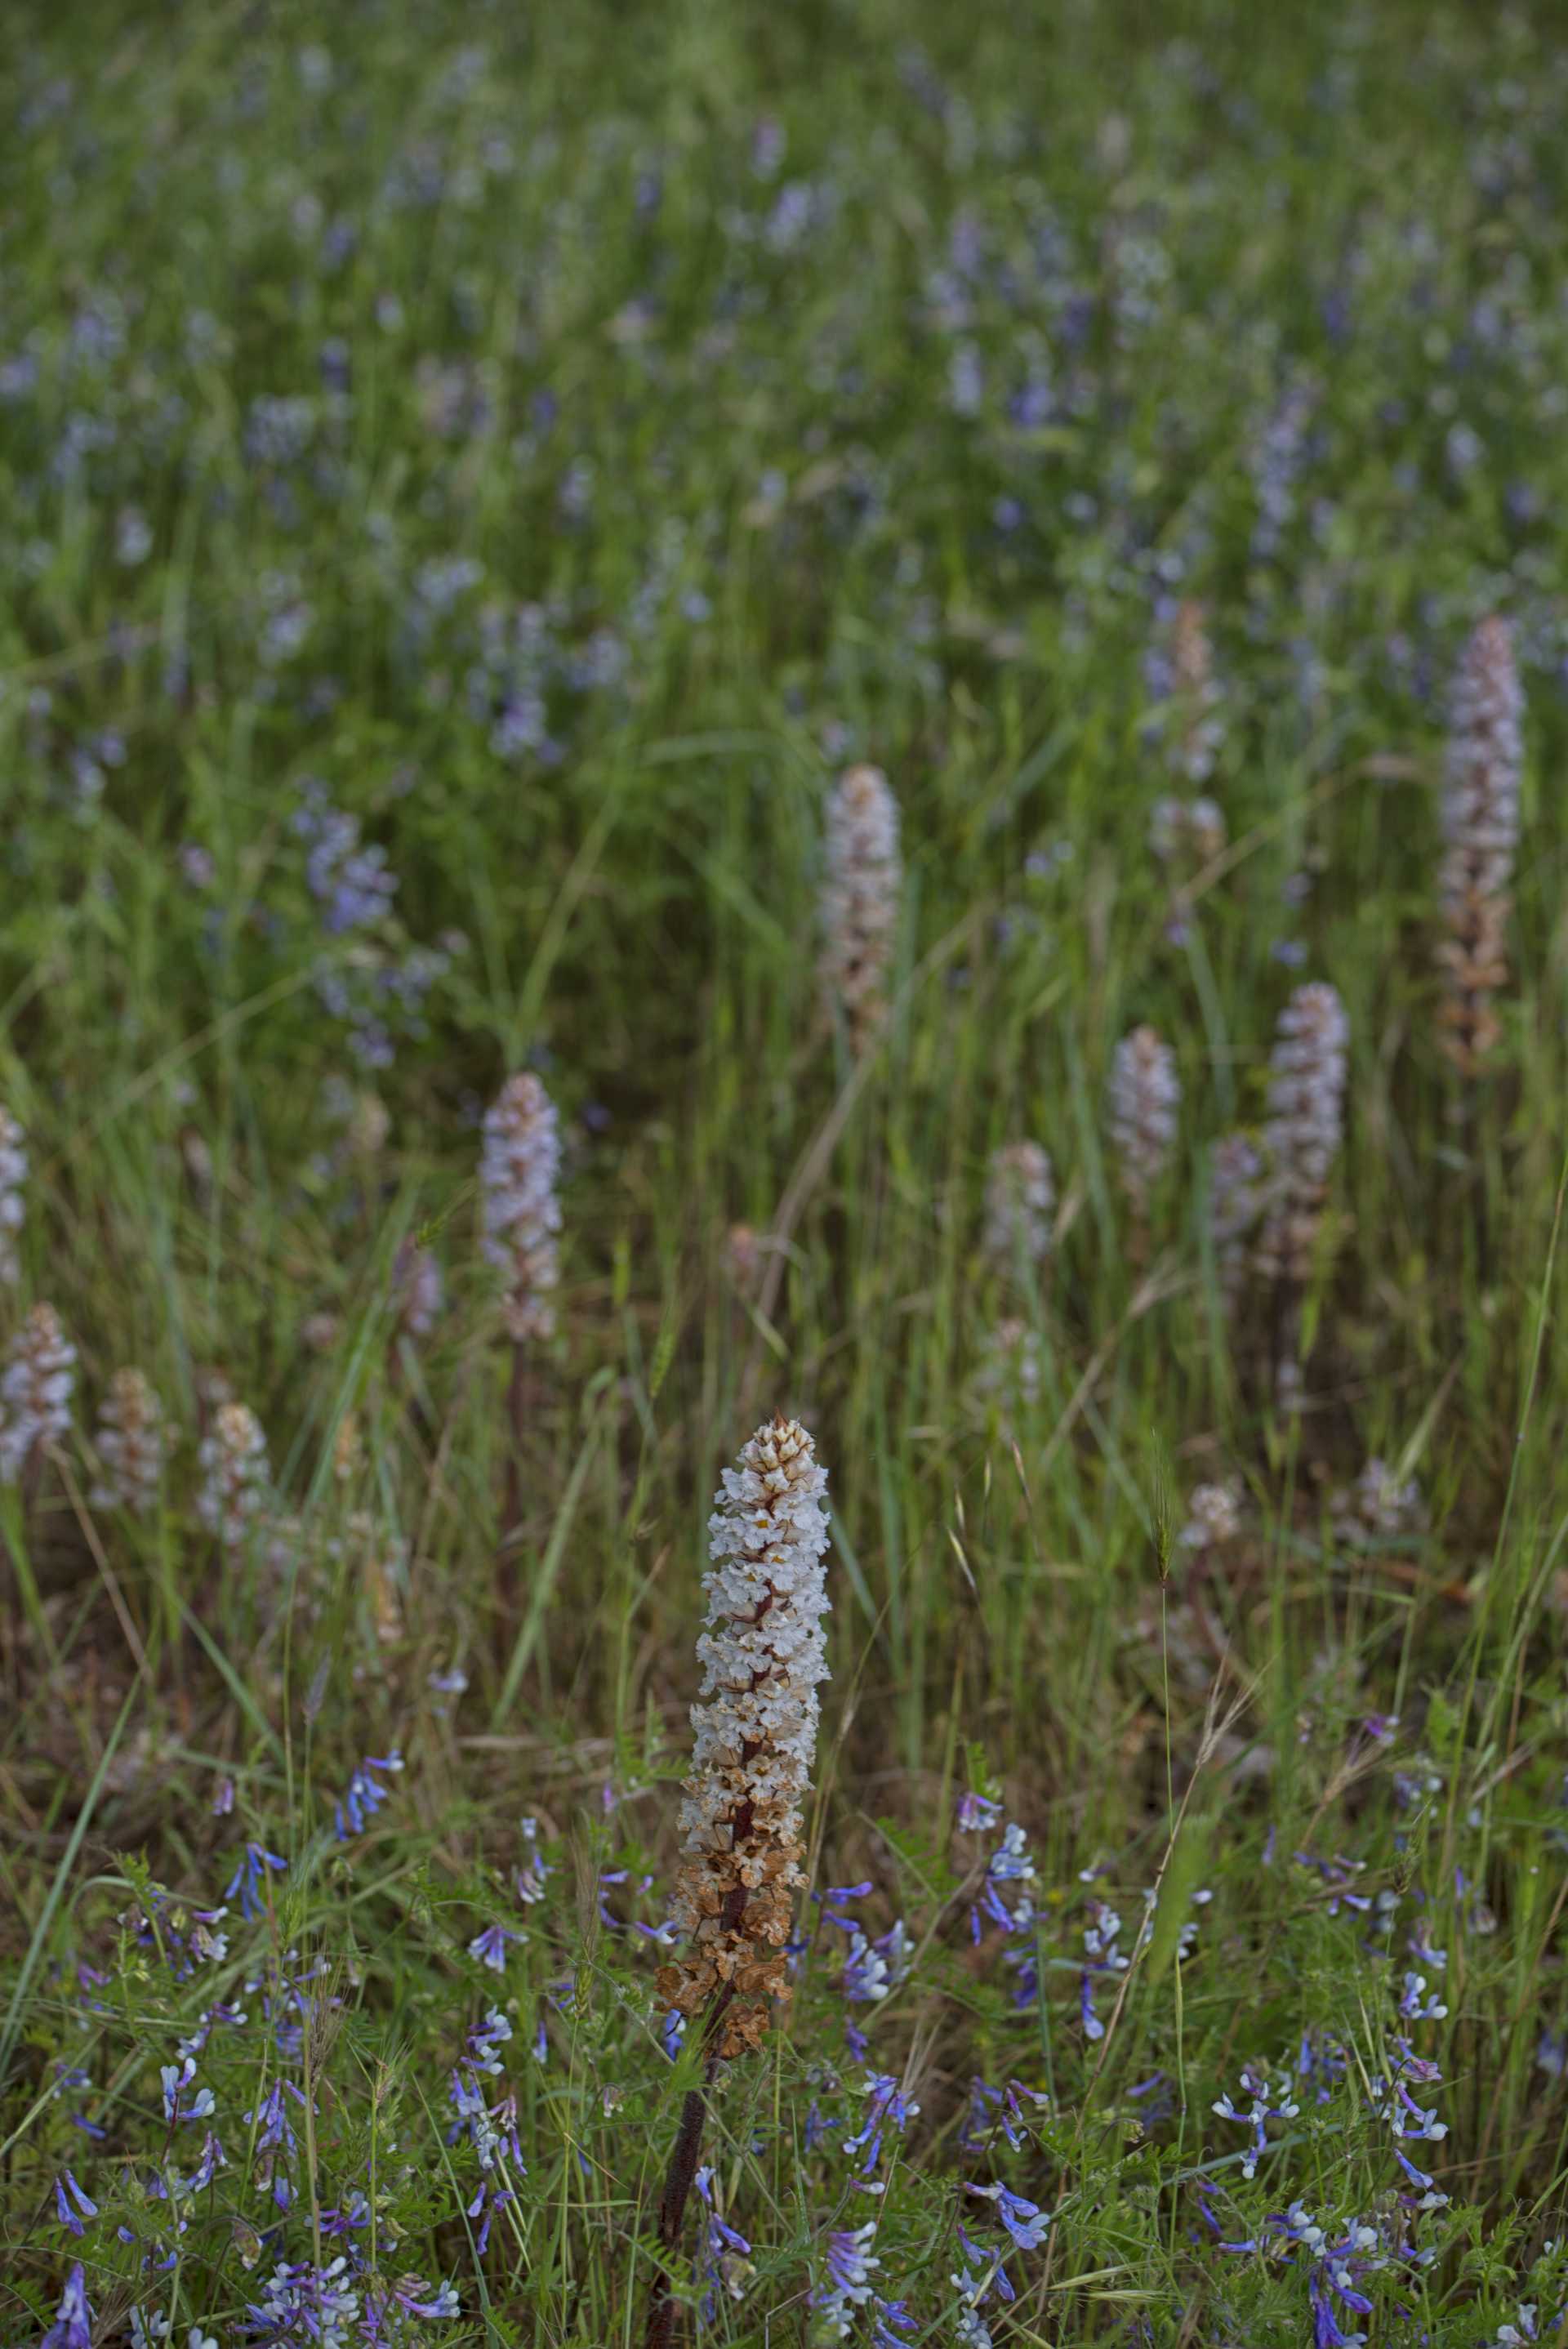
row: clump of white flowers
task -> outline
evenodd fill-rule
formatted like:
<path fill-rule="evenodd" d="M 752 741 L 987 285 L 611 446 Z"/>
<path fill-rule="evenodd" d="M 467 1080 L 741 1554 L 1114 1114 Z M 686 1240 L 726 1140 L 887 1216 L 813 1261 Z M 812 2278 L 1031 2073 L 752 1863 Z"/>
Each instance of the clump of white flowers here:
<path fill-rule="evenodd" d="M 202 1524 L 218 1537 L 226 1553 L 239 1551 L 265 1507 L 271 1476 L 264 1433 L 253 1411 L 240 1402 L 225 1402 L 217 1411 L 211 1432 L 203 1439 L 197 1454 L 202 1478 L 196 1506 Z"/>
<path fill-rule="evenodd" d="M 93 1443 L 102 1472 L 89 1496 L 94 1506 L 122 1507 L 137 1515 L 148 1515 L 157 1501 L 168 1442 L 162 1410 L 158 1396 L 144 1374 L 136 1368 L 122 1368 L 114 1373 L 100 1411 Z"/>
<path fill-rule="evenodd" d="M 15 1287 L 20 1278 L 20 1265 L 15 1238 L 26 1216 L 23 1187 L 29 1169 L 24 1130 L 10 1112 L 0 1106 L 0 1283 Z"/>
<path fill-rule="evenodd" d="M 1268 1169 L 1266 1203 L 1257 1252 L 1258 1268 L 1264 1277 L 1304 1286 L 1308 1278 L 1332 1164 L 1342 1140 L 1349 1024 L 1337 991 L 1326 983 L 1312 982 L 1296 988 L 1281 1016 L 1271 1061 L 1270 1116 L 1264 1134 Z"/>
<path fill-rule="evenodd" d="M 66 1338 L 57 1313 L 48 1303 L 39 1303 L 31 1309 L 10 1348 L 0 1381 L 0 1400 L 5 1415 L 0 1424 L 0 1481 L 15 1484 L 31 1461 L 43 1450 L 57 1443 L 69 1430 L 77 1351 Z"/>
<path fill-rule="evenodd" d="M 1454 689 L 1442 813 L 1445 847 L 1439 885 L 1448 936 L 1439 950 L 1449 993 L 1442 1013 L 1448 1050 L 1464 1074 L 1474 1073 L 1501 1032 L 1491 999 L 1507 980 L 1505 937 L 1512 872 L 1519 838 L 1522 700 L 1509 623 L 1495 615 L 1479 623 L 1466 647 Z"/>
<path fill-rule="evenodd" d="M 1116 1046 L 1109 1090 L 1111 1134 L 1124 1189 L 1139 1214 L 1146 1212 L 1150 1196 L 1167 1164 L 1175 1140 L 1181 1090 L 1173 1050 L 1150 1025 L 1138 1026 Z"/>
<path fill-rule="evenodd" d="M 1041 1264 L 1050 1251 L 1056 1194 L 1051 1159 L 1042 1146 L 1030 1139 L 999 1146 L 990 1160 L 985 1193 L 985 1248 L 997 1269 L 1007 1276 Z"/>
<path fill-rule="evenodd" d="M 480 1172 L 485 1234 L 484 1253 L 504 1278 L 503 1316 L 508 1332 L 516 1344 L 550 1338 L 555 1327 L 553 1295 L 559 1278 L 557 1237 L 562 1220 L 557 1191 L 561 1153 L 558 1113 L 538 1076 L 525 1071 L 510 1079 L 485 1117 Z"/>
<path fill-rule="evenodd" d="M 703 1672 L 701 1701 L 693 1708 L 694 1758 L 680 1816 L 684 1855 L 672 1905 L 673 1920 L 691 1937 L 682 1961 L 660 1971 L 658 1995 L 688 2017 L 711 2009 L 714 2052 L 727 2057 L 758 2044 L 768 2026 L 769 1999 L 786 1999 L 792 1890 L 803 1882 L 804 1804 L 816 1749 L 820 1683 L 828 1677 L 822 1619 L 829 1609 L 823 1561 L 830 1537 L 823 1500 L 827 1479 L 806 1429 L 778 1415 L 758 1429 L 724 1475 L 711 1521 L 707 1626 L 696 1644 Z"/>
<path fill-rule="evenodd" d="M 1420 1529 L 1426 1514 L 1419 1482 L 1413 1477 L 1404 1478 L 1380 1456 L 1369 1456 L 1351 1489 L 1336 1496 L 1333 1506 L 1336 1515 L 1354 1530 L 1367 1537 L 1388 1539 L 1397 1538 Z"/>
<path fill-rule="evenodd" d="M 860 1052 L 879 1023 L 885 1009 L 885 988 L 896 929 L 902 876 L 898 805 L 882 770 L 861 764 L 847 771 L 829 796 L 826 815 L 826 874 L 821 901 L 822 948 L 820 967 L 825 990 L 844 1017 L 852 1048 Z"/>
<path fill-rule="evenodd" d="M 1233 1540 L 1241 1529 L 1242 1518 L 1240 1497 L 1234 1483 L 1208 1483 L 1195 1487 L 1188 1504 L 1188 1516 L 1178 1536 L 1179 1546 L 1189 1552 L 1202 1553 Z"/>

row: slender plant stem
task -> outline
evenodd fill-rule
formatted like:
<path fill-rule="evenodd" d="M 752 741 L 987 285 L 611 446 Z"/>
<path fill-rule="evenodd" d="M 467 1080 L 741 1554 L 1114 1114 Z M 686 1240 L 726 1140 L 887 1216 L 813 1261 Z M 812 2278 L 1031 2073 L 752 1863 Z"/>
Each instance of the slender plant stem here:
<path fill-rule="evenodd" d="M 514 1340 L 508 1395 L 509 1454 L 500 1539 L 501 1555 L 506 1557 L 521 1526 L 522 1508 L 522 1449 L 528 1417 L 528 1388 L 525 1348 L 521 1340 Z M 503 1578 L 509 1590 L 515 1578 L 513 1568 L 509 1567 Z"/>
<path fill-rule="evenodd" d="M 707 2052 L 701 2083 L 687 2091 L 660 2200 L 658 2231 L 662 2255 L 651 2287 L 645 2349 L 670 2349 L 678 2306 L 673 2296 L 671 2263 L 680 2246 L 687 2201 L 698 2168 L 708 2094 L 722 2060 L 713 2045 L 721 2019 L 734 1993 L 733 1983 L 726 1983 L 708 2009 L 703 2030 L 703 2045 Z"/>
<path fill-rule="evenodd" d="M 645 2349 L 670 2349 L 678 2306 L 672 2295 L 671 2263 L 681 2241 L 686 2208 L 698 2165 L 707 2110 L 707 2095 L 717 2075 L 722 2059 L 717 2044 L 721 2023 L 736 1992 L 733 1980 L 718 1990 L 705 2015 L 701 2034 L 705 2060 L 701 2083 L 687 2092 L 660 2201 L 658 2234 L 662 2252 L 650 2293 Z M 727 1895 L 722 1920 L 728 1930 L 738 1926 L 746 1908 L 746 1892 L 742 1887 Z M 738 1840 L 750 1831 L 750 1806 L 747 1803 L 737 1814 L 736 1830 Z"/>

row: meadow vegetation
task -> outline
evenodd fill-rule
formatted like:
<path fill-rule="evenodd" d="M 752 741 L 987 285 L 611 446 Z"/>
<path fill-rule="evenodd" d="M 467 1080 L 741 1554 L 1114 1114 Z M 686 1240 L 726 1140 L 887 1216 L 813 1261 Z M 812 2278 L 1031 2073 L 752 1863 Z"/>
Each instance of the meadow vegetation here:
<path fill-rule="evenodd" d="M 797 6 L 73 5 L 5 26 L 0 327 L 0 2340 L 17 2348 L 354 2349 L 360 2344 L 1501 2344 L 1568 2340 L 1568 1481 L 1564 1475 L 1565 887 L 1568 57 L 1553 11 L 817 0 Z M 695 2093 L 703 2155 L 673 2230 L 659 2199 Z"/>

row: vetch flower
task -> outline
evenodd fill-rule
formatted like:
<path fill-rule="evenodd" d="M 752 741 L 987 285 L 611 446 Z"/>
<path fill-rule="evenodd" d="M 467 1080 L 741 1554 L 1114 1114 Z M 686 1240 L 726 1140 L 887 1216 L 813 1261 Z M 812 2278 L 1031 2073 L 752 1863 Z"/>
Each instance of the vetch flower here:
<path fill-rule="evenodd" d="M 1269 2148 L 1266 2126 L 1269 2119 L 1293 2119 L 1300 2110 L 1288 2086 L 1274 2089 L 1265 2073 L 1249 2064 L 1241 2074 L 1241 2084 L 1249 2101 L 1244 2108 L 1237 2105 L 1227 2092 L 1212 2103 L 1212 2109 L 1218 2116 L 1243 2124 L 1251 2130 L 1251 2140 L 1242 2161 L 1243 2176 L 1250 2181 L 1254 2176 L 1262 2153 Z"/>
<path fill-rule="evenodd" d="M 211 2117 L 216 2109 L 212 2090 L 204 2086 L 189 2095 L 197 2074 L 194 2061 L 187 2056 L 181 2064 L 160 2066 L 164 2118 L 170 2125 Z"/>
<path fill-rule="evenodd" d="M 994 2201 L 1003 2223 L 1018 2249 L 1028 2251 L 1037 2248 L 1043 2240 L 1050 2224 L 1050 2214 L 1041 2210 L 1038 2205 L 1016 2194 L 1001 2183 L 981 2186 L 969 2182 L 965 2189 L 973 2195 Z"/>
<path fill-rule="evenodd" d="M 468 1945 L 468 1954 L 498 1973 L 504 1971 L 507 1960 L 506 1953 L 509 1943 L 522 1941 L 527 1937 L 520 1932 L 511 1930 L 495 1922 L 484 1928 Z"/>
<path fill-rule="evenodd" d="M 859 2091 L 868 2097 L 867 2116 L 861 2129 L 841 2144 L 844 2153 L 858 2152 L 861 2157 L 857 2176 L 851 2181 L 861 2190 L 880 2196 L 884 2185 L 874 2175 L 880 2161 L 883 2137 L 890 2127 L 902 2134 L 911 2119 L 922 2110 L 918 2102 L 906 2096 L 898 2080 L 892 2075 L 868 2073 Z"/>
<path fill-rule="evenodd" d="M 873 2220 L 859 2229 L 830 2231 L 826 2253 L 828 2282 L 812 2294 L 812 2305 L 833 2338 L 849 2339 L 856 2313 L 873 2298 L 872 2275 L 882 2263 L 870 2247 L 875 2240 L 876 2225 Z"/>
<path fill-rule="evenodd" d="M 98 2215 L 98 2207 L 87 2194 L 69 2168 L 66 2168 L 56 2178 L 55 2195 L 58 2220 L 76 2236 L 80 2237 L 85 2233 L 84 2220 L 94 2219 Z"/>
<path fill-rule="evenodd" d="M 310 2262 L 281 2263 L 274 2271 L 259 2302 L 248 2304 L 243 2333 L 251 2341 L 272 2349 L 284 2349 L 284 2344 L 309 2344 L 312 2349 L 356 2349 L 360 2298 L 350 2283 L 347 2258 L 341 2254 L 322 2269 Z"/>
<path fill-rule="evenodd" d="M 371 1775 L 375 1771 L 392 1775 L 402 1771 L 405 1763 L 396 1748 L 387 1757 L 366 1756 L 352 1775 L 345 1796 L 335 1805 L 335 1828 L 337 1841 L 343 1842 L 363 1832 L 382 1805 L 389 1799 L 390 1790 Z"/>
<path fill-rule="evenodd" d="M 786 1958 L 793 1888 L 803 1882 L 804 1828 L 801 1812 L 815 1750 L 820 1682 L 828 1676 L 821 1619 L 829 1608 L 822 1561 L 830 1539 L 822 1499 L 827 1485 L 810 1435 L 798 1423 L 779 1418 L 758 1429 L 724 1477 L 710 1526 L 712 1563 L 707 1578 L 707 1626 L 696 1644 L 704 1671 L 701 1701 L 693 1708 L 694 1763 L 680 1816 L 686 1839 L 671 1917 L 691 1938 L 682 1961 L 659 1971 L 659 1997 L 693 2017 L 717 2000 L 724 2009 L 715 2051 L 727 2057 L 759 2042 L 767 2027 L 769 1999 L 788 1997 Z"/>
<path fill-rule="evenodd" d="M 704 2321 L 710 2323 L 717 2313 L 720 2291 L 734 2301 L 743 2298 L 751 2247 L 749 2241 L 724 2220 L 714 2201 L 714 2174 L 710 2167 L 703 2166 L 696 2168 L 693 2181 L 707 2209 L 703 2268 L 709 2287 L 700 2305 Z"/>
<path fill-rule="evenodd" d="M 83 2266 L 79 2262 L 73 2265 L 69 2271 L 55 2323 L 42 2338 L 38 2349 L 92 2349 L 92 2311 L 87 2298 Z"/>
<path fill-rule="evenodd" d="M 416 2274 L 402 2276 L 392 2287 L 387 2300 L 376 2313 L 384 2317 L 394 2308 L 407 2315 L 427 2319 L 448 2319 L 460 2314 L 460 2306 L 454 2283 L 447 2280 L 437 2286 L 428 2286 Z"/>
<path fill-rule="evenodd" d="M 999 2128 L 1009 2147 L 1016 2152 L 1023 2147 L 1029 2124 L 1025 2116 L 1026 2101 L 1037 2110 L 1049 2111 L 1049 2096 L 1013 2078 L 997 2088 L 977 2075 L 970 2083 L 968 2113 L 959 2133 L 959 2143 L 968 2150 L 981 2150 Z"/>
<path fill-rule="evenodd" d="M 269 1851 L 257 1842 L 250 1841 L 243 1846 L 239 1864 L 225 1891 L 225 1900 L 240 1899 L 242 1917 L 249 1920 L 262 1913 L 266 1904 L 264 1889 L 267 1871 L 281 1872 L 288 1867 L 285 1859 Z"/>
<path fill-rule="evenodd" d="M 871 1941 L 859 1928 L 852 1929 L 851 1944 L 845 1959 L 841 1984 L 843 1998 L 851 2002 L 881 2002 L 907 1978 L 913 1961 L 906 1928 L 900 1919 L 882 1937 Z"/>

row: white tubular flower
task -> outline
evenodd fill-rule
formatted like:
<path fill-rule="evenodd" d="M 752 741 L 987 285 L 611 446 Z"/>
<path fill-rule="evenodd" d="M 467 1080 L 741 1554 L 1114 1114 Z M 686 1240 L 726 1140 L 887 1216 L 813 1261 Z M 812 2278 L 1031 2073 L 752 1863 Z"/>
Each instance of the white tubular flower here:
<path fill-rule="evenodd" d="M 211 1432 L 202 1441 L 197 1454 L 203 1478 L 196 1504 L 201 1523 L 218 1537 L 226 1553 L 240 1550 L 267 1503 L 270 1471 L 264 1433 L 254 1413 L 243 1403 L 230 1402 L 219 1408 Z"/>
<path fill-rule="evenodd" d="M 101 1480 L 91 1489 L 90 1501 L 96 1506 L 125 1508 L 137 1515 L 147 1515 L 157 1503 L 167 1443 L 163 1413 L 156 1392 L 139 1369 L 125 1368 L 113 1373 L 93 1440 L 102 1470 Z"/>
<path fill-rule="evenodd" d="M 713 2044 L 727 2057 L 758 2044 L 768 2026 L 769 2001 L 789 1996 L 784 1945 L 790 1929 L 791 1890 L 803 1882 L 804 1804 L 816 1750 L 820 1683 L 828 1677 L 822 1619 L 829 1609 L 823 1561 L 830 1537 L 823 1504 L 827 1478 L 799 1423 L 777 1418 L 758 1429 L 724 1475 L 711 1523 L 707 1626 L 696 1645 L 703 1673 L 701 1700 L 693 1709 L 694 1760 L 679 1819 L 686 1837 L 671 1916 L 692 1938 L 684 1958 L 658 1975 L 659 1995 L 686 2015 L 699 2015 L 721 1993 L 726 2001 Z"/>
<path fill-rule="evenodd" d="M 1034 1141 L 1023 1140 L 1000 1147 L 992 1154 L 985 1191 L 985 1249 L 998 1270 L 1007 1275 L 1042 1263 L 1050 1251 L 1056 1195 L 1051 1160 L 1045 1150 Z"/>
<path fill-rule="evenodd" d="M 1177 1133 L 1177 1114 L 1181 1096 L 1174 1052 L 1150 1025 L 1140 1025 L 1116 1046 L 1109 1091 L 1112 1141 L 1119 1159 L 1123 1185 L 1132 1204 L 1141 1213 L 1168 1161 Z"/>
<path fill-rule="evenodd" d="M 1308 983 L 1295 989 L 1279 1020 L 1272 1061 L 1269 1122 L 1264 1133 L 1269 1166 L 1267 1200 L 1258 1250 L 1258 1268 L 1266 1277 L 1303 1284 L 1307 1279 L 1332 1164 L 1342 1140 L 1348 1023 L 1338 992 L 1326 983 Z"/>
<path fill-rule="evenodd" d="M 68 1432 L 77 1350 L 66 1339 L 55 1308 L 41 1302 L 31 1309 L 11 1346 L 0 1383 L 0 1400 L 6 1414 L 0 1427 L 0 1481 L 15 1484 L 38 1451 L 57 1443 Z"/>
<path fill-rule="evenodd" d="M 1496 616 L 1481 620 L 1469 640 L 1454 688 L 1442 815 L 1445 846 L 1439 886 L 1449 936 L 1439 949 L 1449 994 L 1442 1013 L 1446 1048 L 1464 1074 L 1474 1073 L 1501 1032 L 1491 1000 L 1508 977 L 1505 940 L 1512 872 L 1519 838 L 1522 699 L 1509 624 Z"/>
<path fill-rule="evenodd" d="M 827 802 L 826 877 L 821 901 L 823 982 L 830 999 L 841 1007 L 855 1051 L 862 1050 L 885 1009 L 885 983 L 893 947 L 902 877 L 897 803 L 881 769 L 862 764 L 846 771 Z"/>
<path fill-rule="evenodd" d="M 29 1170 L 24 1129 L 8 1111 L 0 1106 L 0 1284 L 15 1287 L 20 1278 L 20 1265 L 15 1239 L 26 1216 L 23 1188 Z"/>
<path fill-rule="evenodd" d="M 556 1325 L 552 1298 L 559 1278 L 557 1238 L 562 1220 L 556 1189 L 561 1154 L 557 1112 L 540 1080 L 530 1071 L 510 1078 L 485 1118 L 480 1177 L 484 1196 L 485 1256 L 504 1277 L 503 1315 L 509 1334 L 516 1343 L 550 1338 Z"/>

